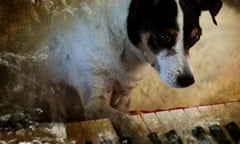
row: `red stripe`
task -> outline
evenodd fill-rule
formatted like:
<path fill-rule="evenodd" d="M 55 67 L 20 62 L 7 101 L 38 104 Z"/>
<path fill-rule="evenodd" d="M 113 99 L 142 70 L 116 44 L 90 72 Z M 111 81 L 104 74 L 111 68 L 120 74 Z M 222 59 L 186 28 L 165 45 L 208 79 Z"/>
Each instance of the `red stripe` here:
<path fill-rule="evenodd" d="M 240 98 L 239 100 L 232 100 L 225 102 L 219 102 L 207 104 L 201 104 L 196 106 L 186 107 L 182 106 L 184 107 L 179 106 L 181 107 L 176 107 L 164 109 L 147 110 L 141 110 L 133 111 L 129 111 L 129 115 L 139 114 L 144 113 L 155 113 L 165 111 L 170 111 L 174 110 L 183 109 L 194 107 L 208 106 L 217 105 L 231 103 L 240 102 Z"/>

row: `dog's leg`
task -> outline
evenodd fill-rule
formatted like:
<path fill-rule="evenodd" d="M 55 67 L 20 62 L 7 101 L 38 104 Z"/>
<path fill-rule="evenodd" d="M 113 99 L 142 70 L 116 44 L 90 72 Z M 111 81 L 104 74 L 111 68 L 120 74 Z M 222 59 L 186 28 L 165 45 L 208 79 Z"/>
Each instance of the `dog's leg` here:
<path fill-rule="evenodd" d="M 118 130 L 122 136 L 127 136 L 131 137 L 133 143 L 136 144 L 146 144 L 150 143 L 149 139 L 147 137 L 148 132 L 146 131 L 131 118 L 127 116 L 127 115 L 116 110 L 111 107 L 100 97 L 98 98 L 93 98 L 87 102 L 88 103 L 84 106 L 85 108 L 85 116 L 88 120 L 89 119 L 110 118 L 111 122 L 112 122 L 114 127 Z"/>

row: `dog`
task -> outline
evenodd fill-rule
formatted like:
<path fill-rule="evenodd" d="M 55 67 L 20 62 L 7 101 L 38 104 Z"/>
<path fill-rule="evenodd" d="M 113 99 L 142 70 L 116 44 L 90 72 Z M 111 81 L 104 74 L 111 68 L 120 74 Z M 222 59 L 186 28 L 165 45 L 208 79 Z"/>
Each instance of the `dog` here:
<path fill-rule="evenodd" d="M 190 48 L 200 39 L 201 33 L 201 28 L 199 22 L 199 18 L 202 11 L 209 11 L 214 24 L 217 24 L 215 17 L 219 12 L 223 3 L 219 0 L 116 0 L 80 0 L 78 10 L 72 10 L 69 16 L 60 15 L 60 18 L 56 18 L 52 29 L 51 38 L 49 45 L 50 49 L 49 62 L 49 66 L 55 80 L 59 82 L 64 83 L 76 90 L 80 98 L 79 103 L 83 109 L 83 114 L 85 119 L 110 118 L 114 126 L 119 132 L 122 135 L 131 137 L 133 142 L 137 144 L 146 143 L 149 141 L 146 136 L 148 133 L 124 113 L 128 112 L 131 99 L 129 93 L 146 75 L 146 68 L 150 65 L 158 72 L 164 82 L 171 87 L 176 88 L 183 88 L 191 85 L 195 82 L 192 70 L 188 62 L 189 52 Z"/>

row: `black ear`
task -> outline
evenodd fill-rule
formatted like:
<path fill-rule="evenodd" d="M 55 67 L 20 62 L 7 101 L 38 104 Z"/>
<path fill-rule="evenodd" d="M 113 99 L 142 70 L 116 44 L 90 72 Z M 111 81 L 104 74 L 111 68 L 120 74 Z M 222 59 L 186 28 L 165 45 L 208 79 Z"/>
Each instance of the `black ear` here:
<path fill-rule="evenodd" d="M 200 4 L 201 11 L 202 10 L 209 10 L 210 13 L 213 21 L 215 25 L 217 25 L 217 21 L 216 21 L 215 17 L 219 12 L 222 6 L 222 1 L 220 0 L 199 0 Z"/>

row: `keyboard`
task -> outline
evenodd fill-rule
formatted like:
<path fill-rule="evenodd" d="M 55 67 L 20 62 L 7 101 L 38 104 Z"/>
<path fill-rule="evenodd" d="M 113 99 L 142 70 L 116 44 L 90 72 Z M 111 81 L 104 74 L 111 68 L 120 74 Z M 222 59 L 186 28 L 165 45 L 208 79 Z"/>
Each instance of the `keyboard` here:
<path fill-rule="evenodd" d="M 217 104 L 204 106 L 180 108 L 160 111 L 151 112 L 129 115 L 131 117 L 143 128 L 149 131 L 148 137 L 149 139 L 149 144 L 240 144 L 240 102 L 233 102 L 231 103 Z M 131 137 L 126 136 L 122 138 L 118 136 L 109 119 L 100 119 L 96 120 L 68 123 L 56 123 L 42 124 L 25 129 L 22 129 L 14 131 L 0 131 L 0 144 L 16 143 L 31 144 L 45 143 L 62 144 L 131 144 Z"/>

